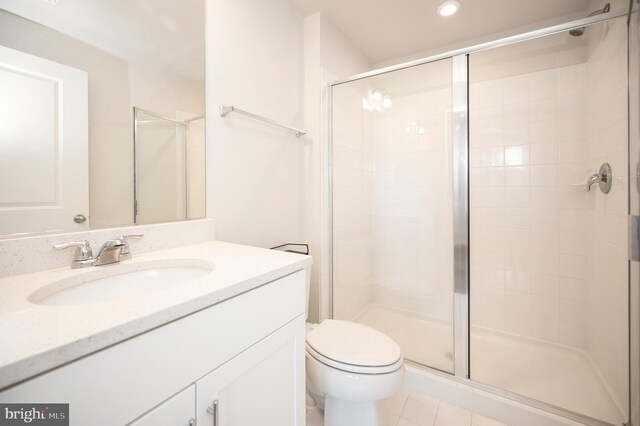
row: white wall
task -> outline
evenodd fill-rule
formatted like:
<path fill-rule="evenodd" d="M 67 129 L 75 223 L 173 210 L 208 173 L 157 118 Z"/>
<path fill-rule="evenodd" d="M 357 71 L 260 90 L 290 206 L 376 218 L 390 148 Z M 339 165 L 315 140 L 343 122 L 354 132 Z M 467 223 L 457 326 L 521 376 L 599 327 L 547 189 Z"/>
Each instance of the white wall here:
<path fill-rule="evenodd" d="M 291 242 L 304 242 L 303 189 L 303 174 L 302 151 L 306 140 L 298 138 L 291 132 L 238 115 L 231 114 L 225 119 L 218 115 L 219 104 L 231 105 L 298 127 L 303 127 L 303 20 L 299 12 L 286 0 L 207 0 L 206 94 L 207 110 L 207 216 L 216 219 L 218 240 L 228 241 L 265 247 Z"/>
<path fill-rule="evenodd" d="M 304 209 L 305 223 L 305 240 L 309 243 L 314 260 L 311 283 L 310 308 L 310 321 L 316 321 L 329 316 L 329 248 L 328 169 L 328 108 L 328 83 L 340 77 L 345 77 L 365 71 L 369 69 L 369 63 L 332 24 L 319 13 L 305 18 L 304 26 L 305 100 L 305 126 L 308 133 L 306 138 L 309 142 L 304 147 L 305 193 Z"/>

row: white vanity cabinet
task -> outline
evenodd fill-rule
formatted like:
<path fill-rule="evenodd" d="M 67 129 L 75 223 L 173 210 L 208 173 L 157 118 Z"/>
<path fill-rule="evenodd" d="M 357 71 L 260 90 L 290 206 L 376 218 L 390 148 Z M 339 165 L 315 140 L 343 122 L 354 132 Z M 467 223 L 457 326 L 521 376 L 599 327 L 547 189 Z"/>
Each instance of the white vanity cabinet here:
<path fill-rule="evenodd" d="M 197 402 L 197 424 L 202 425 L 220 426 L 291 425 L 304 425 L 305 417 L 301 407 L 304 408 L 305 382 L 300 380 L 299 372 L 304 370 L 304 360 L 300 355 L 300 343 L 297 330 L 298 324 L 291 323 L 247 350 L 196 382 Z"/>
<path fill-rule="evenodd" d="M 196 421 L 195 415 L 196 407 L 195 405 L 196 391 L 195 385 L 191 385 L 180 392 L 131 423 L 129 426 L 196 426 Z"/>
<path fill-rule="evenodd" d="M 207 410 L 214 400 L 218 401 L 218 426 L 268 425 L 279 426 L 304 426 L 305 416 L 305 375 L 304 370 L 305 312 L 305 271 L 298 271 L 183 317 L 6 389 L 0 392 L 0 402 L 43 403 L 70 403 L 70 422 L 71 426 L 108 425 L 163 426 L 214 425 L 214 416 Z"/>

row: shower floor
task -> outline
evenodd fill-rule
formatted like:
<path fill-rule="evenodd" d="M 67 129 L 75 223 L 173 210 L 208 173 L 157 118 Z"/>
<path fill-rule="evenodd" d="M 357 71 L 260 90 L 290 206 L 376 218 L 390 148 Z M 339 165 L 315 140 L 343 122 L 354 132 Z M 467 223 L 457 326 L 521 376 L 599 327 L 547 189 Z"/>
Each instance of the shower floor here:
<path fill-rule="evenodd" d="M 473 380 L 500 388 L 613 424 L 622 424 L 625 419 L 586 353 L 576 349 L 478 328 L 472 327 L 471 344 L 471 376 Z M 399 344 L 406 359 L 448 372 L 453 370 L 452 352 L 453 342 L 452 324 L 415 313 L 377 304 L 371 304 L 353 320 L 375 328 L 388 335 Z"/>

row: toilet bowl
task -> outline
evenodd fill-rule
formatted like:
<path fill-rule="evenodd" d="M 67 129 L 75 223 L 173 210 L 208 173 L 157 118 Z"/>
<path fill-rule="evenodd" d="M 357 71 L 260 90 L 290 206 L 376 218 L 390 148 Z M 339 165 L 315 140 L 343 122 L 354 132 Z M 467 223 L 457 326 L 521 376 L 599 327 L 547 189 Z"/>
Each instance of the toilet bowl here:
<path fill-rule="evenodd" d="M 306 342 L 306 364 L 308 388 L 324 399 L 324 426 L 383 426 L 388 422 L 383 401 L 393 395 L 401 387 L 404 377 L 403 360 L 399 346 L 387 336 L 369 327 L 353 322 L 337 320 L 326 320 L 308 332 Z"/>

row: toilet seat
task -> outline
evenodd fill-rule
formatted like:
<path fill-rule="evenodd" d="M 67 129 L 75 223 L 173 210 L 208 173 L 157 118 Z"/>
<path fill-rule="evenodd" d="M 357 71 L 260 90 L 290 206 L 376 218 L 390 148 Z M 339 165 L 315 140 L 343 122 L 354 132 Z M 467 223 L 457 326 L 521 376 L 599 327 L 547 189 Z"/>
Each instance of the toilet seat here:
<path fill-rule="evenodd" d="M 403 366 L 403 360 L 399 346 L 390 338 L 374 329 L 354 322 L 335 320 L 326 320 L 307 334 L 306 350 L 308 354 L 319 362 L 334 368 L 349 372 L 364 374 L 384 374 L 394 372 Z"/>

